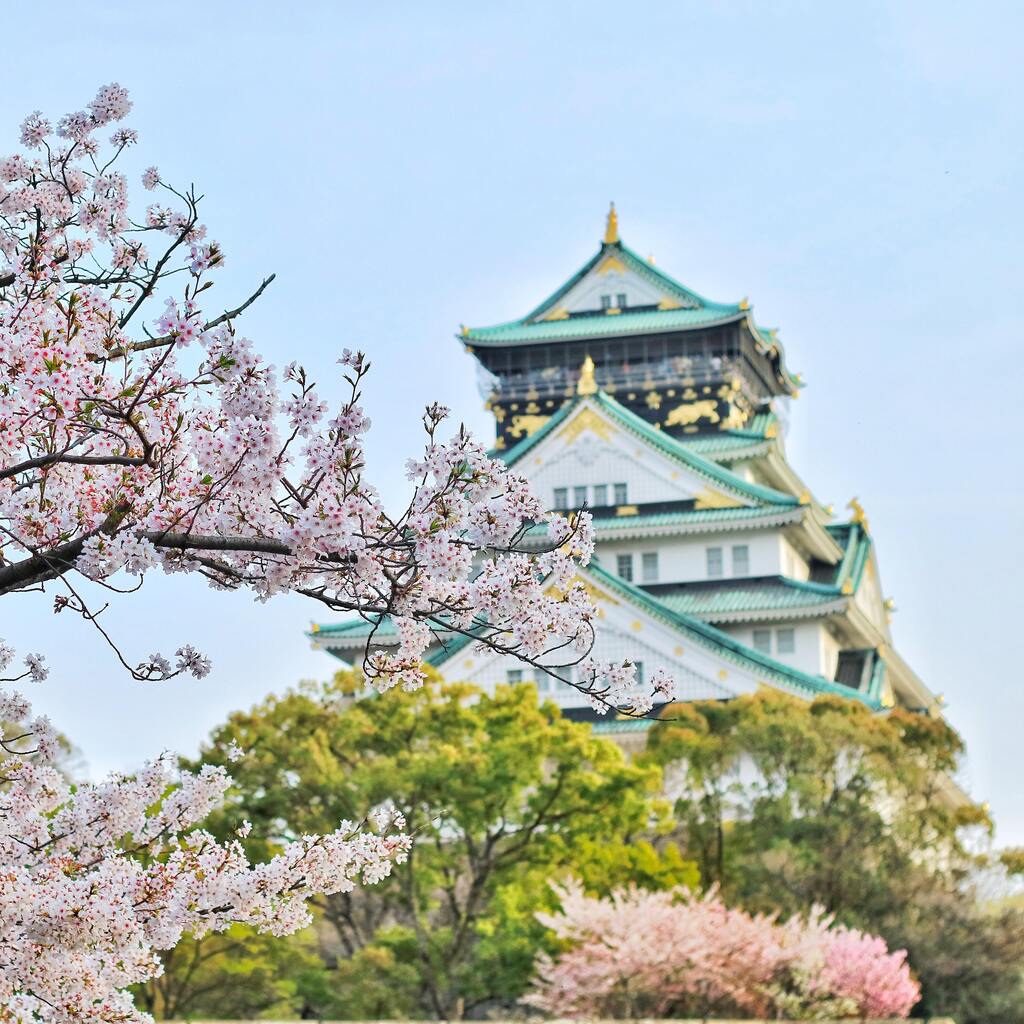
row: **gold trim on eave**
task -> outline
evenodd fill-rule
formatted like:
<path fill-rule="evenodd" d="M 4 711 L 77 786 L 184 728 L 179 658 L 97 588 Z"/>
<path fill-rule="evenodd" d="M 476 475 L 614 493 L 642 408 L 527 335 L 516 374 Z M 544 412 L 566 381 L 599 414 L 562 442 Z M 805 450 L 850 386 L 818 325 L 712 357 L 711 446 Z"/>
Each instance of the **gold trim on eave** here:
<path fill-rule="evenodd" d="M 600 416 L 591 408 L 584 408 L 574 416 L 558 432 L 556 436 L 562 439 L 565 445 L 571 445 L 584 432 L 589 430 L 604 440 L 609 440 L 614 428 L 607 420 Z"/>
<path fill-rule="evenodd" d="M 696 496 L 694 508 L 698 510 L 703 509 L 712 509 L 742 507 L 742 503 L 734 498 L 726 495 L 721 492 L 705 489 Z"/>

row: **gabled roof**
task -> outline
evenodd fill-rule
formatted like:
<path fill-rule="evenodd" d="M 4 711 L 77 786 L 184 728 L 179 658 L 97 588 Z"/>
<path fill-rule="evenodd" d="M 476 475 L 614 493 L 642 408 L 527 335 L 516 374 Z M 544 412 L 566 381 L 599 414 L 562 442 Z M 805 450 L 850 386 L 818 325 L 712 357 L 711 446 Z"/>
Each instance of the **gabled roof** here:
<path fill-rule="evenodd" d="M 579 573 L 593 578 L 596 582 L 694 642 L 764 679 L 810 695 L 833 694 L 860 700 L 874 708 L 879 706 L 877 694 L 860 692 L 817 676 L 803 672 L 745 645 L 730 635 L 691 615 L 673 608 L 663 600 L 605 570 L 597 559 Z M 358 648 L 360 641 L 365 642 L 373 626 L 363 620 L 353 620 L 343 623 L 315 627 L 307 634 L 317 645 L 333 638 L 339 640 L 338 647 Z M 426 660 L 435 667 L 439 667 L 472 643 L 472 637 L 458 636 L 447 642 L 444 647 L 434 651 Z M 398 639 L 391 623 L 386 619 L 375 633 L 384 643 Z"/>
<path fill-rule="evenodd" d="M 745 303 L 718 303 L 707 299 L 677 281 L 631 250 L 620 241 L 604 243 L 594 256 L 532 311 L 522 318 L 489 327 L 463 329 L 461 337 L 473 345 L 518 344 L 543 341 L 694 328 L 745 319 L 750 309 Z M 614 258 L 626 269 L 654 285 L 665 297 L 664 308 L 644 309 L 633 312 L 625 310 L 613 316 L 602 312 L 586 315 L 560 316 L 558 303 L 608 257 Z"/>
<path fill-rule="evenodd" d="M 836 586 L 794 580 L 782 575 L 744 580 L 710 581 L 680 586 L 675 590 L 657 593 L 657 599 L 674 610 L 712 622 L 742 621 L 775 616 L 787 618 L 817 616 L 845 607 L 846 598 Z"/>
<path fill-rule="evenodd" d="M 655 428 L 640 416 L 625 407 L 605 392 L 599 391 L 592 395 L 577 396 L 561 408 L 534 433 L 506 451 L 493 453 L 512 466 L 570 419 L 581 405 L 588 405 L 603 414 L 620 427 L 642 439 L 663 454 L 676 461 L 714 486 L 755 504 L 794 507 L 800 504 L 799 498 L 746 480 L 695 451 L 688 445 Z"/>
<path fill-rule="evenodd" d="M 843 612 L 861 584 L 872 549 L 870 537 L 858 522 L 830 526 L 826 528 L 841 546 L 843 556 L 826 581 L 804 581 L 781 575 L 746 579 L 740 578 L 693 582 L 655 588 L 657 600 L 673 610 L 715 623 L 751 621 L 759 619 L 809 617 Z"/>
<path fill-rule="evenodd" d="M 654 616 L 667 622 L 691 639 L 717 651 L 725 657 L 762 676 L 809 693 L 817 694 L 828 693 L 861 700 L 876 709 L 879 704 L 876 696 L 863 693 L 811 674 L 798 670 L 743 644 L 730 635 L 690 615 L 673 610 L 658 598 L 606 570 L 595 560 L 586 570 L 602 583 L 622 595 Z"/>
<path fill-rule="evenodd" d="M 784 354 L 773 329 L 762 328 L 754 322 L 749 302 L 722 303 L 707 299 L 662 271 L 650 261 L 644 259 L 618 239 L 616 230 L 614 242 L 606 239 L 592 258 L 542 302 L 522 318 L 486 327 L 463 327 L 459 335 L 464 344 L 479 347 L 507 346 L 688 330 L 735 322 L 746 321 L 757 348 L 777 360 L 778 375 L 794 389 L 800 386 L 800 380 L 784 367 Z M 569 312 L 559 304 L 579 284 L 609 261 L 645 282 L 662 298 L 659 302 L 636 308 Z"/>

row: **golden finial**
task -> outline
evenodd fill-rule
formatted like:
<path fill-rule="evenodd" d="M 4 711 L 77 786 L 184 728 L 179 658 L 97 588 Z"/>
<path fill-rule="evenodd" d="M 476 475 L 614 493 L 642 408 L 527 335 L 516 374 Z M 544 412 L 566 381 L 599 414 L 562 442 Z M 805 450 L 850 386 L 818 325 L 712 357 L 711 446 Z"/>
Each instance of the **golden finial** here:
<path fill-rule="evenodd" d="M 596 393 L 598 389 L 595 378 L 595 369 L 594 362 L 588 353 L 581 367 L 580 374 L 577 384 L 577 394 L 581 396 L 590 395 Z"/>
<path fill-rule="evenodd" d="M 896 604 L 893 598 L 890 597 L 884 600 L 884 609 L 888 612 L 894 612 L 896 609 Z"/>
<path fill-rule="evenodd" d="M 750 303 L 748 298 L 744 297 L 739 303 L 739 309 L 745 311 L 750 310 Z"/>
<path fill-rule="evenodd" d="M 614 203 L 612 201 L 607 218 L 604 239 L 604 244 L 614 244 L 619 242 L 618 223 L 617 215 Z"/>
<path fill-rule="evenodd" d="M 852 522 L 861 525 L 866 534 L 869 532 L 868 520 L 863 508 L 858 499 L 853 497 L 847 507 L 853 512 Z"/>

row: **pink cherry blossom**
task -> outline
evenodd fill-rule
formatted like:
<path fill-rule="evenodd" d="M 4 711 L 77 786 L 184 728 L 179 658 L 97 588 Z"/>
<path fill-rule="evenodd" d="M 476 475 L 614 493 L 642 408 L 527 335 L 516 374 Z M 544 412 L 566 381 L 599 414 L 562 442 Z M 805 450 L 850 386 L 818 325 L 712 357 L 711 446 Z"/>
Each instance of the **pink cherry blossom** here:
<path fill-rule="evenodd" d="M 556 1016 L 575 1018 L 689 1016 L 739 1013 L 752 1016 L 810 1018 L 906 1017 L 921 992 L 909 972 L 904 951 L 890 953 L 882 939 L 836 925 L 819 910 L 780 925 L 774 918 L 727 907 L 714 890 L 701 897 L 682 889 L 653 893 L 631 888 L 602 899 L 587 897 L 577 883 L 555 888 L 561 904 L 560 913 L 537 915 L 567 947 L 558 957 L 539 956 L 535 985 L 525 1001 Z"/>
<path fill-rule="evenodd" d="M 376 623 L 392 617 L 400 639 L 397 648 L 366 651 L 365 674 L 380 689 L 421 686 L 423 656 L 431 644 L 466 636 L 485 649 L 560 671 L 598 706 L 641 713 L 669 689 L 663 678 L 638 694 L 633 665 L 591 661 L 596 611 L 575 573 L 594 551 L 591 518 L 550 516 L 525 479 L 491 456 L 463 427 L 447 432 L 448 409 L 432 404 L 423 414 L 424 451 L 407 465 L 413 493 L 405 509 L 386 510 L 367 472 L 363 440 L 371 425 L 359 401 L 371 362 L 346 348 L 337 362 L 347 397 L 330 410 L 304 368 L 292 363 L 281 378 L 239 330 L 239 319 L 274 278 L 234 305 L 209 296 L 226 252 L 200 222 L 198 193 L 175 187 L 150 166 L 141 185 L 160 199 L 137 209 L 116 160 L 138 137 L 120 122 L 132 108 L 126 90 L 111 83 L 86 106 L 52 122 L 36 111 L 21 124 L 22 153 L 0 159 L 0 596 L 53 587 L 55 611 L 77 614 L 101 629 L 81 581 L 119 595 L 154 570 L 192 574 L 218 589 L 250 591 L 258 601 L 289 592 Z M 142 1021 L 123 988 L 158 973 L 157 951 L 173 946 L 184 931 L 199 934 L 241 921 L 280 934 L 306 922 L 305 897 L 379 880 L 408 846 L 396 820 L 383 835 L 343 822 L 332 835 L 301 837 L 268 864 L 249 866 L 238 843 L 218 844 L 197 825 L 224 794 L 228 777 L 218 769 L 178 776 L 164 758 L 135 774 L 73 789 L 45 761 L 54 751 L 54 730 L 17 694 L 0 690 L 0 720 L 25 724 L 0 743 L 0 1020 L 52 1022 Z M 102 630 L 124 668 L 140 681 L 210 673 L 210 660 L 186 643 L 174 653 L 127 654 Z M 42 657 L 29 653 L 18 666 L 15 651 L 0 639 L 0 683 L 46 678 Z M 547 544 L 524 543 L 532 527 L 549 523 Z M 105 144 L 96 133 L 113 123 Z"/>

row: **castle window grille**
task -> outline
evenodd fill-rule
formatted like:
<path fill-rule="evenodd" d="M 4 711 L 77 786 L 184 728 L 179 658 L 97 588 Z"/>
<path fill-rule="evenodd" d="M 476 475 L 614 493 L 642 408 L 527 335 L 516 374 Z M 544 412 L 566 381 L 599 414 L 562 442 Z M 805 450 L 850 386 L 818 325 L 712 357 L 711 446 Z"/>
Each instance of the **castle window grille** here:
<path fill-rule="evenodd" d="M 724 567 L 723 564 L 723 549 L 720 547 L 710 547 L 706 549 L 706 556 L 707 576 L 710 578 L 718 578 L 723 576 Z"/>

